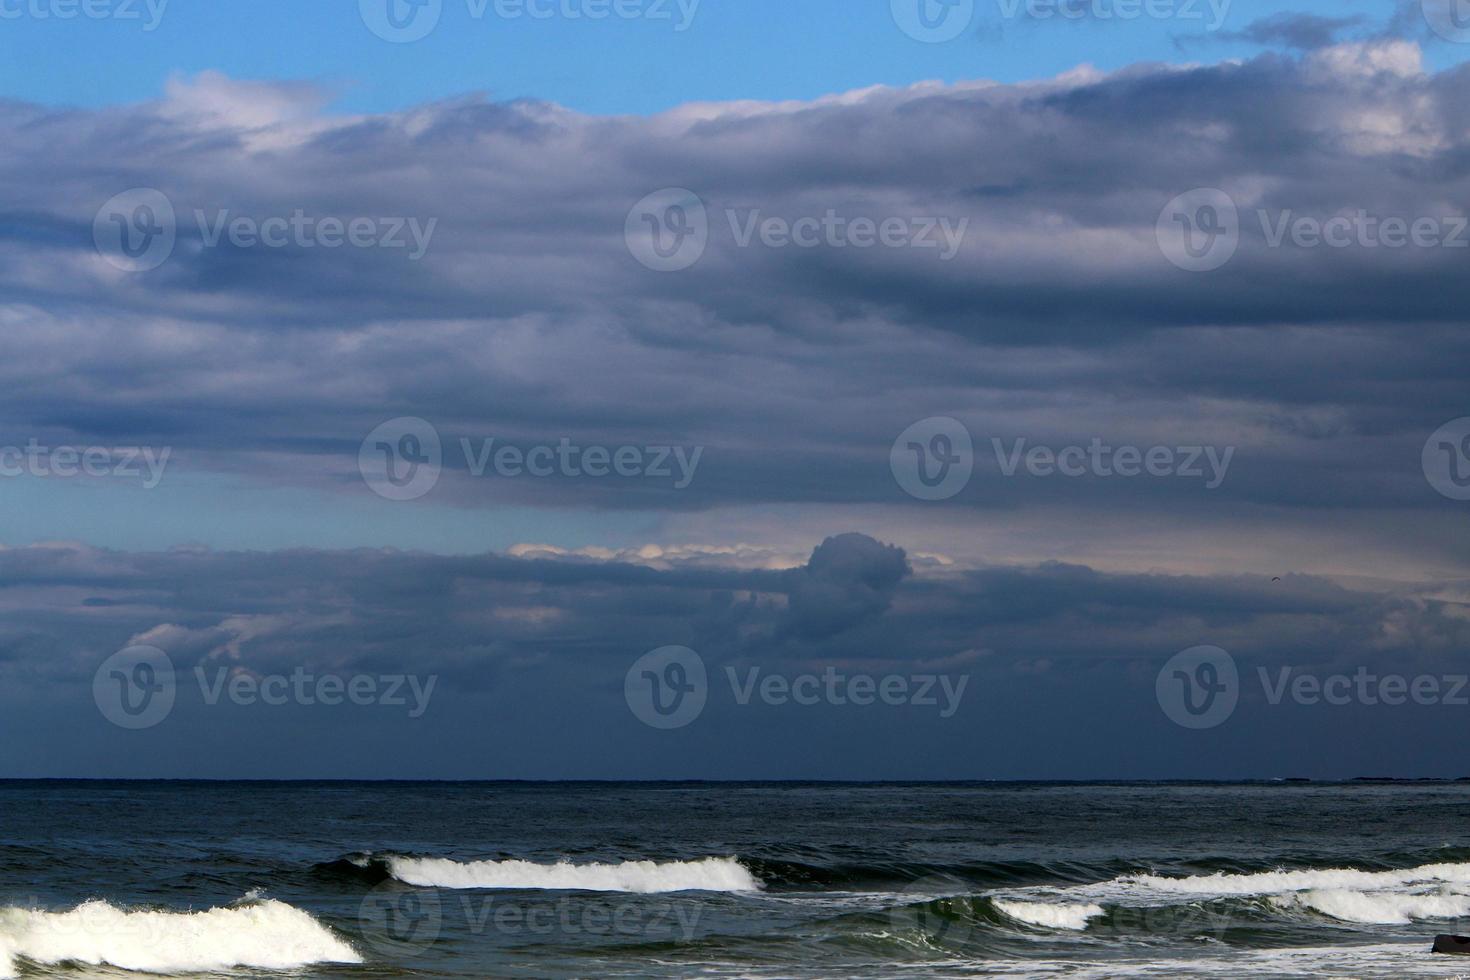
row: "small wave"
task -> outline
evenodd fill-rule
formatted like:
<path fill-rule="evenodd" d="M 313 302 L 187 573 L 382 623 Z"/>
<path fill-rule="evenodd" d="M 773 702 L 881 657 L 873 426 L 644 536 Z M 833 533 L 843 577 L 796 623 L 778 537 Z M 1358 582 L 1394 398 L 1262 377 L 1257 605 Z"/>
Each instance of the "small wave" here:
<path fill-rule="evenodd" d="M 386 862 L 368 855 L 352 855 L 329 862 L 319 863 L 313 867 L 313 872 L 320 876 L 368 885 L 376 885 L 388 880 L 392 877 Z"/>
<path fill-rule="evenodd" d="M 1369 871 L 1344 868 L 1284 870 L 1249 873 L 1218 873 L 1174 878 L 1151 874 L 1135 874 L 1082 886 L 1012 889 L 990 896 L 1001 913 L 1021 922 L 1055 928 L 1085 929 L 1105 905 L 1126 921 L 1133 910 L 1169 909 L 1179 902 L 1254 900 L 1263 914 L 1271 918 L 1283 912 L 1309 912 L 1346 922 L 1364 924 L 1407 924 L 1415 921 L 1452 919 L 1470 915 L 1470 864 L 1439 863 L 1401 870 Z M 1250 906 L 1230 914 L 1250 913 Z"/>
<path fill-rule="evenodd" d="M 1090 919 L 1104 915 L 1104 908 L 1095 904 L 1047 903 L 1000 899 L 993 899 L 991 904 L 1002 913 L 1010 918 L 1029 925 L 1052 929 L 1085 930 Z"/>
<path fill-rule="evenodd" d="M 902 888 L 919 879 L 941 877 L 972 882 L 986 887 L 1019 886 L 1059 881 L 1084 882 L 1125 874 L 1134 866 L 1119 861 L 1087 863 L 1065 862 L 995 861 L 936 864 L 918 864 L 900 860 L 857 863 L 836 859 L 806 862 L 790 859 L 745 857 L 741 862 L 767 886 L 782 888 L 858 891 L 883 891 L 895 886 Z"/>
<path fill-rule="evenodd" d="M 1350 869 L 1315 869 L 1264 872 L 1248 874 L 1218 874 L 1180 878 L 1170 878 L 1152 875 L 1137 875 L 1119 879 L 1120 884 L 1162 893 L 1192 895 L 1259 895 L 1320 889 L 1376 890 L 1426 883 L 1470 883 L 1470 864 L 1442 863 L 1395 871 L 1365 871 Z"/>
<path fill-rule="evenodd" d="M 1273 898 L 1272 902 L 1282 908 L 1303 907 L 1341 921 L 1368 924 L 1408 924 L 1417 920 L 1455 919 L 1470 914 L 1470 896 L 1459 894 L 1376 894 L 1343 889 L 1322 889 Z"/>
<path fill-rule="evenodd" d="M 0 977 L 16 978 L 19 958 L 48 965 L 74 962 L 159 974 L 208 972 L 240 967 L 274 970 L 295 969 L 318 963 L 362 963 L 359 954 L 306 912 L 281 902 L 271 900 L 193 913 L 123 910 L 102 901 L 90 901 L 64 913 L 11 907 L 0 909 Z"/>
<path fill-rule="evenodd" d="M 707 858 L 699 860 L 658 863 L 651 861 L 631 861 L 614 864 L 573 864 L 568 862 L 546 865 L 520 860 L 460 862 L 447 859 L 392 856 L 385 861 L 393 877 L 412 886 L 457 889 L 499 889 L 568 890 L 646 893 L 689 891 L 748 892 L 761 890 L 761 882 L 735 858 Z"/>

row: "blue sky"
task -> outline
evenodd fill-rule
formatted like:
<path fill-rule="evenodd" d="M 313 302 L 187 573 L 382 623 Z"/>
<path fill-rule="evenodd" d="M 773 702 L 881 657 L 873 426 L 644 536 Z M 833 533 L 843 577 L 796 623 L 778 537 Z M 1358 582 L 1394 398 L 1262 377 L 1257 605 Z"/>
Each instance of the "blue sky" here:
<path fill-rule="evenodd" d="M 497 99 L 538 98 L 596 114 L 652 113 L 689 101 L 745 99 L 804 99 L 878 84 L 899 85 L 925 80 L 991 79 L 1008 82 L 1048 77 L 1086 63 L 1109 71 L 1146 61 L 1216 60 L 1257 54 L 1261 46 L 1225 37 L 1260 18 L 1286 11 L 1338 18 L 1363 16 L 1368 24 L 1382 24 L 1393 8 L 1382 0 L 1214 0 L 1157 0 L 1173 17 L 1126 16 L 1128 0 L 1087 0 L 1075 9 L 1124 12 L 1113 19 L 1068 19 L 1010 0 L 978 0 L 968 32 L 953 41 L 921 44 L 898 31 L 888 3 L 867 0 L 699 0 L 685 30 L 678 0 L 666 0 L 668 16 L 596 19 L 500 17 L 476 0 L 445 0 L 437 29 L 419 42 L 392 45 L 371 34 L 352 0 L 256 0 L 244 14 L 233 4 L 178 0 L 166 2 L 153 30 L 146 0 L 134 0 L 126 18 L 59 20 L 28 15 L 0 21 L 0 95 L 49 104 L 92 106 L 157 98 L 170 76 L 215 70 L 237 79 L 312 80 L 341 94 L 335 108 L 353 112 L 385 111 L 478 91 Z M 1441 66 L 1466 58 L 1465 46 L 1440 43 L 1428 49 L 1429 64 Z M 7 0 L 3 10 L 17 12 L 52 0 Z M 662 13 L 661 0 L 640 0 L 638 9 Z M 582 10 L 585 0 L 554 0 Z M 116 6 L 128 0 L 98 0 Z"/>

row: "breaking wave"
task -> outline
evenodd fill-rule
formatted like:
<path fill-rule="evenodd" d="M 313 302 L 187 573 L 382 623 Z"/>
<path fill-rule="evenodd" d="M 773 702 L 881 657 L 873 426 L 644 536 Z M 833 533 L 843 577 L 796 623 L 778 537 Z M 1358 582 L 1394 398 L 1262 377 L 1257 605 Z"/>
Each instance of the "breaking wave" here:
<path fill-rule="evenodd" d="M 565 861 L 550 865 L 518 860 L 462 862 L 441 858 L 390 856 L 385 859 L 390 874 L 400 881 L 414 886 L 464 889 L 580 890 L 585 891 L 655 893 L 687 891 L 750 892 L 761 890 L 761 882 L 736 859 L 711 857 L 699 860 L 658 863 L 652 861 L 576 864 Z"/>
<path fill-rule="evenodd" d="M 1367 871 L 1347 868 L 1284 870 L 1171 877 L 1152 874 L 1128 875 L 1089 885 L 1012 889 L 990 894 L 997 910 L 1023 923 L 1058 929 L 1083 929 L 1107 907 L 1133 910 L 1166 908 L 1180 901 L 1255 899 L 1280 912 L 1306 912 L 1356 924 L 1395 924 L 1452 919 L 1470 915 L 1470 864 L 1438 863 L 1403 870 Z"/>
<path fill-rule="evenodd" d="M 1063 903 L 1025 902 L 1016 900 L 994 899 L 992 903 L 996 909 L 1008 917 L 1026 924 L 1054 929 L 1085 930 L 1090 919 L 1104 915 L 1105 911 L 1100 905 Z"/>
<path fill-rule="evenodd" d="M 0 909 L 0 977 L 17 977 L 20 959 L 49 966 L 69 962 L 159 974 L 202 973 L 240 967 L 284 971 L 321 963 L 357 964 L 363 961 L 354 949 L 307 913 L 281 902 L 268 900 L 198 912 L 127 911 L 102 901 L 87 902 L 65 913 L 12 907 Z"/>

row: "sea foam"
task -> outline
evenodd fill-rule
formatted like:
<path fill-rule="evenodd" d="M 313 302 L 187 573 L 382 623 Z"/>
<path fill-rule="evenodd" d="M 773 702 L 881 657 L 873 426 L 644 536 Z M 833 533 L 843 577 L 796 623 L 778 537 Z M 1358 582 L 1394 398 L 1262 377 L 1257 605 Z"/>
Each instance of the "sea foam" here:
<path fill-rule="evenodd" d="M 1442 863 L 1395 871 L 1363 871 L 1351 869 L 1312 869 L 1241 874 L 1220 873 L 1206 876 L 1171 878 L 1152 875 L 1138 875 L 1119 879 L 1120 883 L 1155 892 L 1201 896 L 1256 895 L 1316 889 L 1382 890 L 1422 884 L 1455 883 L 1470 884 L 1470 864 L 1452 864 Z"/>
<path fill-rule="evenodd" d="M 1081 929 L 1102 910 L 1099 903 L 1135 908 L 1159 907 L 1182 901 L 1193 902 L 1216 899 L 1259 898 L 1284 911 L 1309 911 L 1345 922 L 1367 924 L 1405 924 L 1416 921 L 1453 919 L 1470 915 L 1470 864 L 1439 863 L 1404 870 L 1368 871 L 1345 868 L 1283 870 L 1252 873 L 1222 873 L 1174 878 L 1150 874 L 1131 875 L 1089 885 L 1011 889 L 990 896 L 999 910 L 1014 919 L 1048 928 Z"/>
<path fill-rule="evenodd" d="M 317 963 L 361 964 L 361 956 L 308 913 L 274 900 L 190 913 L 123 910 L 102 901 L 91 901 L 63 913 L 11 907 L 0 909 L 0 977 L 16 978 L 19 958 L 46 965 L 74 962 L 159 974 L 211 972 L 237 967 L 277 970 L 294 969 Z"/>
<path fill-rule="evenodd" d="M 1095 904 L 1085 904 L 1026 902 L 1016 900 L 996 899 L 992 901 L 996 908 L 1010 918 L 1032 925 L 1055 929 L 1084 930 L 1090 919 L 1104 914 L 1105 909 Z"/>
<path fill-rule="evenodd" d="M 1341 889 L 1319 889 L 1271 899 L 1279 907 L 1303 907 L 1342 921 L 1369 924 L 1408 924 L 1417 920 L 1442 920 L 1459 918 L 1470 914 L 1470 896 L 1445 892 L 1416 894 L 1390 893 L 1371 893 Z"/>
<path fill-rule="evenodd" d="M 688 891 L 747 892 L 760 890 L 762 884 L 737 859 L 712 857 L 699 860 L 656 863 L 651 861 L 575 864 L 564 862 L 548 865 L 519 860 L 460 862 L 447 859 L 393 856 L 386 859 L 392 877 L 413 886 L 458 889 L 543 889 L 646 893 Z"/>

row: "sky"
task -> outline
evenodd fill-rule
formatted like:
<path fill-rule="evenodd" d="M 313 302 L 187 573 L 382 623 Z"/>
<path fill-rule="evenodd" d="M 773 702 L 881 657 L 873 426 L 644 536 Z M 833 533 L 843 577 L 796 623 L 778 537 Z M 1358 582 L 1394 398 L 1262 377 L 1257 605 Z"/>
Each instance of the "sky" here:
<path fill-rule="evenodd" d="M 0 0 L 0 776 L 937 779 L 1458 776 L 1470 670 L 1470 342 L 1463 328 L 1470 239 L 1470 8 L 1460 0 L 1283 3 L 1213 0 L 745 0 L 371 0 L 317 4 Z"/>

